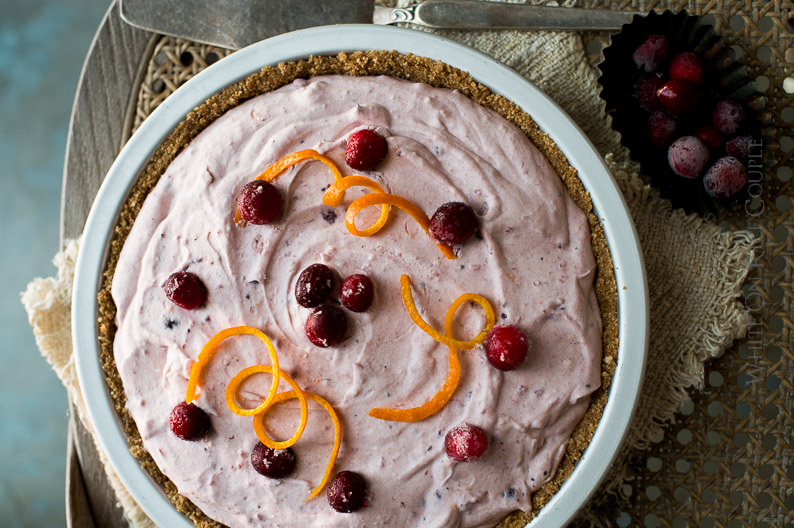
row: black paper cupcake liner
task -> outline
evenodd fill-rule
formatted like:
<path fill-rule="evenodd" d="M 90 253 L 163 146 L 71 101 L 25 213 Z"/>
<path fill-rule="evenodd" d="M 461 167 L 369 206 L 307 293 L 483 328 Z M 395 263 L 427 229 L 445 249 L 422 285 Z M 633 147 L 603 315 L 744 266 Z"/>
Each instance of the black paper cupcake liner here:
<path fill-rule="evenodd" d="M 641 173 L 674 207 L 701 214 L 718 213 L 724 209 L 741 209 L 748 198 L 748 184 L 742 192 L 728 200 L 716 200 L 705 191 L 702 175 L 692 180 L 676 175 L 669 167 L 666 148 L 658 149 L 653 147 L 647 137 L 647 124 L 652 112 L 641 107 L 636 95 L 637 81 L 645 73 L 636 67 L 633 60 L 633 52 L 652 34 L 665 35 L 670 43 L 668 59 L 683 51 L 693 52 L 700 56 L 705 66 L 706 80 L 700 88 L 700 101 L 695 110 L 680 119 L 677 137 L 694 134 L 698 125 L 710 123 L 711 111 L 717 102 L 724 99 L 735 99 L 743 102 L 747 115 L 742 133 L 751 135 L 762 144 L 752 150 L 750 160 L 746 162 L 750 183 L 759 183 L 769 171 L 772 161 L 773 144 L 775 136 L 771 113 L 765 110 L 765 97 L 757 91 L 755 80 L 748 76 L 746 66 L 736 59 L 734 50 L 727 46 L 711 25 L 703 23 L 700 17 L 690 16 L 684 11 L 674 13 L 669 10 L 661 13 L 652 12 L 645 16 L 637 14 L 631 23 L 623 26 L 621 32 L 612 36 L 610 45 L 603 50 L 603 57 L 599 67 L 601 75 L 598 81 L 602 88 L 601 96 L 606 103 L 606 112 L 612 116 L 612 128 L 621 134 L 621 143 L 629 149 L 632 159 L 640 163 Z M 724 149 L 712 152 L 711 164 L 724 154 Z"/>

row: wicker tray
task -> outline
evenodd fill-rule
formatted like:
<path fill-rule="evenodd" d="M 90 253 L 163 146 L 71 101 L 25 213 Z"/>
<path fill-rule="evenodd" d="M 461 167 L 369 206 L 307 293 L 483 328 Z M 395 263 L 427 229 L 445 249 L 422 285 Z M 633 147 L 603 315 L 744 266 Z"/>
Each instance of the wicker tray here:
<path fill-rule="evenodd" d="M 794 401 L 794 353 L 792 349 L 792 314 L 794 246 L 792 155 L 794 148 L 794 95 L 784 90 L 784 81 L 794 74 L 794 2 L 778 0 L 579 0 L 576 4 L 583 7 L 641 10 L 687 9 L 691 13 L 705 16 L 748 66 L 749 74 L 757 78 L 759 90 L 767 96 L 767 109 L 773 114 L 777 129 L 773 167 L 763 182 L 753 192 L 759 196 L 748 202 L 745 212 L 723 213 L 716 220 L 729 229 L 749 229 L 757 235 L 756 258 L 744 291 L 746 305 L 757 319 L 747 338 L 708 367 L 703 390 L 694 390 L 673 423 L 633 464 L 637 474 L 624 487 L 625 496 L 612 502 L 602 511 L 606 525 L 623 527 L 794 528 L 794 440 L 792 436 Z M 154 108 L 186 80 L 231 51 L 162 36 L 142 60 L 148 63 L 121 144 Z M 584 36 L 591 63 L 595 67 L 609 35 L 590 32 Z"/>

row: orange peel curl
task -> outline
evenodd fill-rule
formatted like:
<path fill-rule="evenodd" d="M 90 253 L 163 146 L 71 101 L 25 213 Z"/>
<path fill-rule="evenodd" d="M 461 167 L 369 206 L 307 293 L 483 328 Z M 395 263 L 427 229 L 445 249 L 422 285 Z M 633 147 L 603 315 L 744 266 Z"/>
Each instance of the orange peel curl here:
<path fill-rule="evenodd" d="M 260 441 L 271 449 L 284 449 L 295 444 L 303 434 L 308 420 L 308 405 L 307 398 L 313 400 L 322 406 L 330 415 L 334 428 L 334 441 L 330 458 L 321 482 L 311 493 L 307 501 L 319 494 L 329 481 L 341 446 L 341 425 L 335 410 L 325 399 L 318 395 L 304 390 L 288 375 L 280 371 L 277 354 L 268 336 L 258 329 L 248 326 L 236 326 L 219 331 L 203 347 L 192 367 L 186 393 L 186 402 L 190 403 L 197 398 L 196 391 L 200 383 L 203 369 L 213 356 L 219 344 L 227 338 L 238 335 L 254 335 L 265 343 L 274 366 L 262 365 L 254 365 L 243 369 L 232 378 L 227 386 L 226 393 L 226 404 L 232 412 L 240 416 L 253 416 L 253 427 Z M 270 438 L 265 430 L 264 422 L 266 413 L 276 404 L 291 399 L 299 399 L 301 414 L 299 425 L 291 438 L 284 441 L 275 441 Z M 255 373 L 265 373 L 273 376 L 268 395 L 262 403 L 253 409 L 243 409 L 237 403 L 235 398 L 241 384 Z M 284 379 L 294 390 L 277 393 L 280 379 Z"/>
<path fill-rule="evenodd" d="M 369 415 L 374 418 L 390 421 L 415 422 L 420 421 L 433 415 L 439 411 L 448 403 L 458 386 L 461 375 L 461 367 L 457 351 L 454 347 L 449 347 L 448 361 L 449 363 L 449 370 L 446 378 L 440 390 L 429 400 L 423 404 L 416 407 L 403 409 L 381 408 L 374 408 L 370 410 Z"/>
<path fill-rule="evenodd" d="M 342 179 L 343 177 L 335 163 L 329 158 L 312 149 L 305 149 L 285 156 L 271 165 L 253 180 L 262 180 L 270 182 L 277 178 L 282 172 L 301 161 L 310 159 L 322 162 L 329 168 L 334 176 L 335 181 Z M 240 224 L 243 220 L 239 210 L 237 210 L 234 219 L 235 223 Z"/>
<path fill-rule="evenodd" d="M 381 193 L 385 193 L 384 189 L 373 179 L 363 176 L 351 175 L 337 180 L 331 185 L 327 189 L 323 196 L 323 203 L 331 207 L 336 207 L 340 205 L 343 200 L 345 195 L 345 191 L 351 187 L 358 186 L 366 187 L 375 192 Z M 376 233 L 386 224 L 389 214 L 389 205 L 382 205 L 381 215 L 376 223 L 365 229 L 360 231 L 360 236 L 370 236 Z"/>
<path fill-rule="evenodd" d="M 493 327 L 495 323 L 495 313 L 487 299 L 477 294 L 465 293 L 457 298 L 448 309 L 454 313 L 459 306 L 468 301 L 472 301 L 480 305 L 484 309 L 486 322 L 482 331 L 470 340 L 457 340 L 450 336 L 451 332 L 440 333 L 423 320 L 416 307 L 411 291 L 411 281 L 408 275 L 402 274 L 400 280 L 402 297 L 409 315 L 416 325 L 437 341 L 451 347 L 463 350 L 471 349 L 484 341 L 488 333 Z"/>
<path fill-rule="evenodd" d="M 203 347 L 191 369 L 185 399 L 188 404 L 197 398 L 196 391 L 200 383 L 203 369 L 213 356 L 219 344 L 229 337 L 240 335 L 252 335 L 260 339 L 266 346 L 272 362 L 272 382 L 266 400 L 255 409 L 264 408 L 270 405 L 276 394 L 280 378 L 280 371 L 277 354 L 268 336 L 256 328 L 248 326 L 237 326 L 222 330 L 215 334 Z"/>
<path fill-rule="evenodd" d="M 250 409 L 241 408 L 236 401 L 236 395 L 241 384 L 250 377 L 258 373 L 272 374 L 273 370 L 270 366 L 264 365 L 253 365 L 242 370 L 231 379 L 227 386 L 226 393 L 226 400 L 228 408 L 235 414 L 239 416 L 253 416 L 264 412 L 271 407 L 280 393 L 275 396 L 267 406 L 261 404 L 254 408 Z M 293 389 L 296 393 L 301 405 L 301 419 L 300 424 L 296 433 L 289 441 L 281 442 L 274 442 L 273 445 L 265 444 L 274 449 L 284 449 L 294 444 L 300 437 L 305 428 L 308 415 L 306 399 L 299 385 L 289 376 L 282 371 L 280 375 Z M 278 447 L 274 444 L 280 444 Z"/>
<path fill-rule="evenodd" d="M 369 416 L 379 419 L 391 421 L 414 422 L 422 420 L 437 413 L 448 403 L 458 386 L 461 376 L 461 367 L 457 351 L 453 343 L 463 344 L 468 348 L 473 348 L 477 343 L 482 341 L 495 322 L 495 315 L 489 302 L 479 295 L 467 293 L 460 296 L 454 301 L 446 313 L 444 325 L 444 336 L 439 334 L 422 320 L 416 309 L 410 290 L 410 277 L 406 275 L 401 275 L 401 292 L 408 311 L 415 323 L 437 340 L 448 345 L 448 352 L 449 371 L 442 387 L 432 398 L 421 405 L 416 407 L 403 409 L 381 408 L 370 409 Z M 452 338 L 452 326 L 455 314 L 461 305 L 467 301 L 474 301 L 481 305 L 485 311 L 486 317 L 485 329 L 474 339 L 469 341 L 459 341 Z"/>
<path fill-rule="evenodd" d="M 320 493 L 327 484 L 331 477 L 341 443 L 341 425 L 334 409 L 326 400 L 318 395 L 308 391 L 302 391 L 303 395 L 307 398 L 311 399 L 319 404 L 327 411 L 331 418 L 334 428 L 334 442 L 330 458 L 323 477 L 318 486 L 314 489 L 306 500 L 310 500 Z M 269 447 L 275 444 L 269 437 L 266 432 L 264 426 L 264 420 L 266 414 L 272 405 L 260 413 L 254 416 L 253 422 L 255 431 L 260 441 Z M 272 402 L 273 404 L 296 398 L 300 398 L 300 392 L 292 391 L 278 393 Z"/>
<path fill-rule="evenodd" d="M 351 234 L 358 236 L 368 236 L 373 233 L 367 234 L 368 230 L 359 230 L 355 224 L 355 218 L 365 208 L 376 205 L 391 205 L 403 210 L 416 220 L 428 236 L 430 236 L 429 231 L 430 220 L 424 212 L 412 202 L 404 198 L 397 195 L 380 192 L 375 192 L 360 197 L 356 199 L 349 205 L 345 215 L 346 227 Z M 442 253 L 449 259 L 457 259 L 451 247 L 444 244 L 437 244 Z"/>
<path fill-rule="evenodd" d="M 332 172 L 336 180 L 344 178 L 336 165 L 332 160 L 313 149 L 305 149 L 288 155 L 282 158 L 268 167 L 268 168 L 255 178 L 255 180 L 263 180 L 269 182 L 278 177 L 283 171 L 301 161 L 311 159 L 324 163 Z"/>

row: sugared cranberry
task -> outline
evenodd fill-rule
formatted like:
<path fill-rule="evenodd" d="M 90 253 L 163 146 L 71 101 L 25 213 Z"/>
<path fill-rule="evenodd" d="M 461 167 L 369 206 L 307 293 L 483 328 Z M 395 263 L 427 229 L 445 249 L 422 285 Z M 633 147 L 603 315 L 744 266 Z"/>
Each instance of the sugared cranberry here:
<path fill-rule="evenodd" d="M 327 488 L 327 499 L 331 507 L 338 512 L 343 513 L 350 513 L 359 510 L 364 504 L 366 493 L 366 482 L 361 475 L 352 471 L 346 470 L 338 473 L 333 477 Z"/>
<path fill-rule="evenodd" d="M 255 470 L 262 475 L 272 479 L 281 479 L 288 476 L 294 471 L 296 464 L 296 456 L 294 452 L 291 448 L 281 449 L 273 449 L 259 442 L 254 448 L 251 454 L 251 461 Z"/>
<path fill-rule="evenodd" d="M 663 35 L 651 35 L 633 52 L 633 59 L 636 67 L 650 73 L 657 71 L 667 58 L 669 50 L 669 43 L 667 38 Z"/>
<path fill-rule="evenodd" d="M 744 160 L 748 159 L 751 153 L 754 140 L 752 136 L 748 135 L 741 135 L 730 139 L 726 144 L 726 150 L 727 154 L 741 160 Z"/>
<path fill-rule="evenodd" d="M 435 212 L 430 220 L 429 229 L 431 236 L 437 241 L 449 245 L 463 244 L 474 234 L 478 226 L 478 219 L 471 206 L 461 202 L 448 202 L 439 207 Z"/>
<path fill-rule="evenodd" d="M 668 162 L 672 170 L 680 176 L 687 178 L 695 178 L 699 176 L 706 167 L 710 158 L 710 154 L 707 146 L 699 139 L 693 136 L 685 136 L 676 140 L 668 149 Z"/>
<path fill-rule="evenodd" d="M 164 285 L 164 290 L 168 299 L 175 304 L 180 307 L 188 310 L 192 310 L 199 307 L 205 302 L 207 294 L 206 288 L 198 276 L 192 273 L 184 271 L 180 271 L 174 273 L 169 276 Z"/>
<path fill-rule="evenodd" d="M 740 192 L 748 182 L 748 177 L 746 167 L 737 159 L 730 156 L 726 156 L 721 158 L 710 167 L 704 176 L 704 186 L 709 195 L 715 198 L 724 199 L 731 198 Z"/>
<path fill-rule="evenodd" d="M 522 364 L 526 356 L 528 347 L 526 338 L 522 330 L 515 326 L 511 325 L 497 325 L 487 334 L 484 344 L 487 360 L 496 368 L 503 371 L 508 371 L 513 370 Z"/>
<path fill-rule="evenodd" d="M 722 148 L 724 141 L 724 137 L 712 124 L 706 124 L 699 127 L 694 135 L 709 147 L 716 150 Z"/>
<path fill-rule="evenodd" d="M 667 146 L 673 139 L 676 135 L 678 130 L 678 124 L 675 118 L 663 111 L 656 111 L 649 119 L 647 127 L 647 134 L 650 142 L 656 149 L 661 149 Z"/>
<path fill-rule="evenodd" d="M 295 288 L 295 294 L 298 304 L 304 307 L 311 308 L 318 306 L 327 300 L 333 287 L 334 279 L 333 273 L 329 267 L 323 264 L 315 263 L 304 269 L 300 274 L 297 280 Z"/>
<path fill-rule="evenodd" d="M 680 79 L 671 79 L 662 85 L 657 91 L 657 95 L 663 107 L 668 111 L 675 115 L 683 115 L 689 113 L 694 109 L 698 101 L 698 93 L 694 85 L 688 81 Z"/>
<path fill-rule="evenodd" d="M 704 80 L 705 76 L 705 72 L 703 63 L 700 57 L 694 53 L 688 52 L 681 52 L 675 56 L 671 62 L 669 69 L 669 76 L 673 79 L 683 79 L 697 85 L 701 84 Z"/>
<path fill-rule="evenodd" d="M 307 319 L 305 326 L 305 331 L 308 338 L 315 346 L 324 348 L 333 346 L 341 342 L 345 335 L 347 328 L 347 322 L 345 314 L 341 309 L 335 306 L 325 305 L 317 308 L 311 313 Z"/>
<path fill-rule="evenodd" d="M 364 274 L 355 274 L 346 278 L 342 283 L 340 289 L 340 301 L 344 307 L 354 312 L 362 312 L 368 309 L 372 302 L 374 294 L 374 286 L 372 280 Z"/>
<path fill-rule="evenodd" d="M 262 225 L 270 223 L 278 214 L 281 210 L 283 203 L 281 195 L 277 188 L 268 182 L 261 180 L 255 180 L 245 185 L 238 196 L 237 203 L 237 207 L 242 218 L 251 224 Z"/>
<path fill-rule="evenodd" d="M 447 455 L 454 460 L 464 462 L 473 461 L 478 459 L 486 452 L 488 445 L 488 441 L 485 433 L 481 428 L 465 423 L 455 427 L 446 433 L 445 440 L 445 450 Z"/>
<path fill-rule="evenodd" d="M 345 151 L 345 162 L 352 168 L 357 170 L 366 171 L 374 169 L 385 157 L 387 152 L 387 143 L 385 138 L 373 130 L 369 129 L 362 129 L 351 134 L 348 139 Z"/>
<path fill-rule="evenodd" d="M 658 90 L 664 82 L 663 80 L 653 75 L 645 75 L 638 80 L 636 95 L 641 106 L 647 110 L 653 111 L 662 109 L 662 105 L 657 95 Z"/>
<path fill-rule="evenodd" d="M 181 401 L 173 409 L 170 415 L 170 428 L 175 435 L 183 440 L 192 441 L 202 438 L 208 431 L 210 427 L 210 418 L 203 410 L 194 404 Z"/>
<path fill-rule="evenodd" d="M 712 113 L 712 123 L 721 132 L 728 135 L 734 134 L 739 131 L 743 124 L 746 116 L 743 105 L 738 101 L 734 99 L 726 99 L 717 103 Z"/>

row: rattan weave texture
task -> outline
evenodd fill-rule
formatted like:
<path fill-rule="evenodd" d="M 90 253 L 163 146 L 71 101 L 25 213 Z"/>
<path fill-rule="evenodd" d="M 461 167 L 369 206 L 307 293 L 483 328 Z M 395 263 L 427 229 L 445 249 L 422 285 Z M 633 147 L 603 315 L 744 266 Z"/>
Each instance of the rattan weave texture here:
<path fill-rule="evenodd" d="M 621 527 L 794 528 L 794 392 L 793 311 L 794 223 L 792 173 L 794 142 L 794 95 L 784 89 L 784 81 L 794 75 L 794 1 L 743 0 L 635 1 L 583 0 L 578 3 L 584 7 L 642 10 L 684 10 L 704 17 L 747 66 L 774 117 L 777 128 L 775 145 L 770 145 L 775 161 L 764 181 L 752 190 L 757 197 L 732 212 L 725 211 L 718 219 L 724 227 L 751 230 L 758 238 L 752 270 L 744 289 L 745 303 L 757 320 L 745 341 L 727 352 L 710 366 L 703 391 L 692 391 L 691 400 L 683 406 L 675 424 L 635 463 L 636 477 L 623 488 L 628 497 L 613 504 L 615 510 L 603 512 Z M 608 34 L 585 34 L 591 64 L 597 65 L 603 45 L 608 44 Z"/>
<path fill-rule="evenodd" d="M 766 178 L 752 190 L 756 198 L 716 219 L 729 229 L 748 229 L 757 235 L 756 258 L 744 291 L 746 305 L 757 319 L 746 340 L 711 365 L 702 390 L 694 390 L 672 426 L 633 464 L 637 474 L 624 485 L 625 498 L 617 499 L 603 511 L 604 519 L 618 527 L 794 528 L 794 389 L 794 366 L 792 309 L 794 256 L 794 189 L 792 181 L 792 152 L 794 148 L 794 95 L 784 90 L 785 79 L 794 76 L 794 25 L 794 2 L 778 0 L 649 0 L 579 0 L 579 6 L 610 9 L 645 10 L 686 9 L 692 14 L 703 15 L 746 64 L 750 75 L 756 78 L 777 126 L 776 144 L 770 146 L 775 162 Z M 157 45 L 139 95 L 134 128 L 183 82 L 231 51 L 164 36 Z M 591 63 L 595 67 L 609 35 L 590 33 L 584 35 Z"/>

